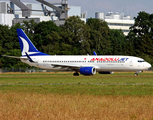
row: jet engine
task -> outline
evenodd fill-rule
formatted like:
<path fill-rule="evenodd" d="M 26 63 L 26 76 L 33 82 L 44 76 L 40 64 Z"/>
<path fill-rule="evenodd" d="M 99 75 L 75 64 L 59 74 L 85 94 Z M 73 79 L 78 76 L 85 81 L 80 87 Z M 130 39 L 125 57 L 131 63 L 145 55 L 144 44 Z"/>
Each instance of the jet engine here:
<path fill-rule="evenodd" d="M 96 74 L 96 69 L 93 67 L 81 67 L 80 70 L 80 74 L 87 75 L 92 75 Z"/>

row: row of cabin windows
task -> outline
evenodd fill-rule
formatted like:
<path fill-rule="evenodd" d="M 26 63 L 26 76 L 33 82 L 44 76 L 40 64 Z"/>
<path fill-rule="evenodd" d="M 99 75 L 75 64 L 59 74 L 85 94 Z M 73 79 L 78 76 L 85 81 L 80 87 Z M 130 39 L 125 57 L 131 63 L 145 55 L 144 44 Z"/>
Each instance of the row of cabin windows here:
<path fill-rule="evenodd" d="M 45 62 L 60 63 L 70 63 L 68 62 L 73 63 L 71 62 L 76 63 L 86 63 L 86 61 L 42 61 Z M 96 61 L 98 63 L 125 63 L 125 61 Z M 88 61 L 88 63 L 94 63 L 95 61 Z"/>

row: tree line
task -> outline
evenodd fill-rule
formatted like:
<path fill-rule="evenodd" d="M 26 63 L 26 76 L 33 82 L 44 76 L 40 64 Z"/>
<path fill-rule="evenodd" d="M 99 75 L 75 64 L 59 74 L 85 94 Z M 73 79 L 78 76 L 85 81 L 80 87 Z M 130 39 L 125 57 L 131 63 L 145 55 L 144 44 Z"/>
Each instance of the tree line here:
<path fill-rule="evenodd" d="M 77 16 L 73 16 L 66 20 L 64 26 L 58 26 L 53 22 L 51 21 L 36 23 L 32 20 L 30 22 L 24 21 L 23 25 L 19 24 L 19 23 L 9 28 L 8 26 L 4 25 L 0 25 L 0 54 L 3 55 L 21 56 L 20 46 L 18 40 L 16 29 L 18 28 L 22 28 L 33 43 L 39 51 L 52 55 L 87 55 L 85 54 L 93 55 L 93 50 L 99 55 L 126 55 L 137 56 L 145 59 L 145 60 L 153 65 L 153 15 L 145 12 L 139 12 L 137 17 L 134 18 L 135 22 L 133 26 L 129 28 L 131 29 L 129 33 L 126 37 L 121 30 L 110 29 L 105 21 L 91 18 L 85 23 Z M 7 67 L 27 67 L 27 65 L 16 59 L 8 58 L 4 57 L 0 57 L 0 68 Z"/>

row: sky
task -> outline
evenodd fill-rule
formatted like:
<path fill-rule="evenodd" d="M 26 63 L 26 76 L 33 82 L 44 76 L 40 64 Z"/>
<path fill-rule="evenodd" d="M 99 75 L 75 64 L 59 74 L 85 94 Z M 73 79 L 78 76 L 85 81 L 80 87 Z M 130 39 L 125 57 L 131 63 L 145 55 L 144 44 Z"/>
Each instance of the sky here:
<path fill-rule="evenodd" d="M 81 12 L 86 12 L 87 10 L 87 16 L 88 18 L 93 17 L 94 19 L 95 15 L 95 12 L 104 12 L 106 14 L 108 12 L 117 12 L 121 13 L 123 11 L 125 15 L 132 15 L 132 17 L 137 17 L 137 16 L 140 11 L 144 11 L 150 14 L 152 14 L 153 12 L 153 0 L 68 0 L 68 5 L 71 6 L 81 6 Z M 36 3 L 36 0 L 20 0 L 23 2 L 32 2 Z M 56 0 L 45 0 L 48 1 L 58 1 Z M 57 0 L 60 1 L 62 0 Z"/>
<path fill-rule="evenodd" d="M 87 11 L 87 16 L 90 17 L 95 17 L 95 12 L 104 12 L 106 14 L 108 12 L 117 12 L 122 13 L 120 12 L 124 11 L 125 15 L 132 15 L 132 17 L 137 17 L 137 16 L 140 11 L 144 11 L 151 14 L 153 13 L 153 0 L 70 0 L 68 1 L 69 5 L 72 5 L 81 6 L 82 12 Z"/>

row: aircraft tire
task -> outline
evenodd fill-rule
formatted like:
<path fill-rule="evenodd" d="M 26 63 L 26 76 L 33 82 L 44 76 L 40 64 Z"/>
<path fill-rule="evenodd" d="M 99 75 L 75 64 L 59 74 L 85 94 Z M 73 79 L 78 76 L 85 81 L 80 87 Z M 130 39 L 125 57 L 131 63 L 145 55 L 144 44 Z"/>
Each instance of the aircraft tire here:
<path fill-rule="evenodd" d="M 79 73 L 73 73 L 73 76 L 79 76 Z"/>
<path fill-rule="evenodd" d="M 136 76 L 138 76 L 138 73 L 133 74 Z"/>

